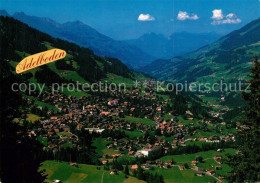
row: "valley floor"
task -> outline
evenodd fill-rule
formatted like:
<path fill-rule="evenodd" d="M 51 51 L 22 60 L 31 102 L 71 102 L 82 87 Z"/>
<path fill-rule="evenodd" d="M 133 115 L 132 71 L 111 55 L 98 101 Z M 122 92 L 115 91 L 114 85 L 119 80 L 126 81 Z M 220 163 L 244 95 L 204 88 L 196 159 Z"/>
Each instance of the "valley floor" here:
<path fill-rule="evenodd" d="M 159 159 L 164 162 L 171 160 L 176 161 L 168 168 L 159 168 L 156 164 L 152 164 L 153 169 L 147 170 L 155 175 L 155 173 L 163 175 L 165 183 L 180 182 L 184 183 L 191 182 L 218 182 L 216 181 L 227 182 L 222 176 L 226 174 L 231 170 L 229 166 L 224 163 L 219 163 L 213 158 L 218 155 L 225 158 L 227 153 L 233 154 L 237 153 L 235 149 L 228 148 L 223 150 L 223 152 L 212 151 L 205 151 L 197 153 L 192 154 L 178 155 L 173 155 L 165 156 Z M 125 174 L 120 170 L 117 175 L 111 175 L 109 170 L 104 170 L 103 166 L 90 165 L 82 164 L 77 164 L 77 166 L 69 165 L 71 164 L 67 162 L 55 161 L 44 161 L 42 165 L 39 170 L 44 171 L 44 175 L 46 175 L 46 181 L 51 182 L 54 180 L 60 180 L 65 183 L 77 183 L 81 182 L 102 183 L 143 183 L 143 181 L 131 176 L 125 179 Z M 196 166 L 191 165 L 191 162 L 195 160 L 197 156 L 201 156 L 203 159 L 203 163 L 197 163 Z M 198 171 L 197 167 L 203 169 L 204 174 L 201 176 L 197 175 Z M 188 167 L 182 170 L 180 167 L 187 163 Z M 211 174 L 206 171 L 210 169 L 214 170 L 215 173 Z M 215 169 L 220 166 L 222 170 L 217 170 Z M 108 160 L 112 162 L 112 159 Z M 128 166 L 131 168 L 131 165 Z"/>

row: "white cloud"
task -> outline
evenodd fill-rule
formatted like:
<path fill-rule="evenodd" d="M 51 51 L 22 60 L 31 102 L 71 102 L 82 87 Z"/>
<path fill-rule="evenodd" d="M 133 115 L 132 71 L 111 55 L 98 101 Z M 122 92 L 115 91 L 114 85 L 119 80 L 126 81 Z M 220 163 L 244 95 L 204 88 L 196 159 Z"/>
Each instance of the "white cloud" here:
<path fill-rule="evenodd" d="M 156 19 L 154 17 L 149 14 L 140 14 L 138 18 L 138 21 L 153 21 Z"/>
<path fill-rule="evenodd" d="M 221 9 L 216 9 L 212 11 L 213 15 L 211 18 L 217 20 L 223 19 L 223 14 Z"/>
<path fill-rule="evenodd" d="M 241 22 L 241 19 L 237 17 L 234 13 L 230 13 L 226 15 L 224 15 L 221 9 L 216 9 L 212 11 L 213 14 L 211 18 L 213 19 L 213 22 L 211 24 L 215 25 L 226 24 L 236 24 Z"/>
<path fill-rule="evenodd" d="M 228 13 L 230 14 L 226 15 L 227 18 L 234 18 L 235 16 L 236 15 L 232 13 Z"/>
<path fill-rule="evenodd" d="M 197 14 L 193 14 L 189 15 L 187 12 L 183 11 L 179 11 L 177 18 L 177 19 L 181 21 L 188 20 L 195 20 L 199 19 L 198 15 Z"/>

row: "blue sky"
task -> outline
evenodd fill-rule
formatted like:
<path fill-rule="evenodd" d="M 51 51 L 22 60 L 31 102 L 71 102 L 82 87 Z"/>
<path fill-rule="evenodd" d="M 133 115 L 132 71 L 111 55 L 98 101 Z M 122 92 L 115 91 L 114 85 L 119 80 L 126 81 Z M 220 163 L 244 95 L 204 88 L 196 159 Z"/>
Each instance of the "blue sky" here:
<path fill-rule="evenodd" d="M 4 9 L 11 14 L 22 11 L 29 15 L 51 18 L 61 23 L 69 21 L 79 20 L 91 26 L 100 32 L 115 39 L 127 39 L 136 38 L 145 33 L 152 32 L 163 34 L 167 36 L 174 32 L 184 31 L 197 33 L 200 32 L 215 32 L 225 34 L 231 31 L 239 28 L 260 16 L 260 0 L 61 0 L 0 0 L 0 9 Z"/>

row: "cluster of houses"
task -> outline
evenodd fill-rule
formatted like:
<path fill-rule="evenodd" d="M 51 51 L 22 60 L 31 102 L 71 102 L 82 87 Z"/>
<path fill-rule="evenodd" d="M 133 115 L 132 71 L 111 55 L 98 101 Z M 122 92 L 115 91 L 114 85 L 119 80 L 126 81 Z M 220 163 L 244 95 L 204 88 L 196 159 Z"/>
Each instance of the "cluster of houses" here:
<path fill-rule="evenodd" d="M 108 143 L 107 148 L 112 148 L 122 152 L 128 152 L 128 155 L 138 157 L 146 157 L 159 148 L 163 148 L 166 152 L 170 148 L 175 148 L 178 146 L 186 146 L 187 142 L 197 141 L 206 142 L 215 142 L 234 140 L 234 135 L 232 134 L 221 136 L 217 136 L 193 138 L 186 138 L 187 135 L 196 135 L 197 132 L 194 123 L 186 124 L 181 123 L 176 117 L 172 115 L 173 110 L 166 107 L 172 99 L 161 99 L 153 89 L 154 84 L 147 82 L 145 91 L 139 88 L 135 88 L 131 90 L 121 91 L 111 91 L 109 95 L 97 94 L 89 96 L 84 96 L 80 98 L 65 95 L 64 93 L 57 91 L 54 95 L 49 88 L 41 95 L 28 98 L 24 97 L 30 108 L 35 108 L 35 100 L 40 101 L 53 107 L 46 110 L 42 105 L 36 106 L 37 110 L 45 112 L 40 121 L 41 125 L 37 128 L 28 130 L 28 135 L 40 136 L 47 141 L 47 147 L 56 151 L 61 145 L 69 144 L 73 147 L 77 147 L 77 142 L 79 137 L 72 133 L 75 130 L 80 130 L 83 128 L 91 133 L 102 133 L 105 129 L 112 130 L 134 131 L 135 130 L 145 133 L 151 131 L 159 131 L 159 134 L 154 135 L 156 140 L 152 143 L 149 143 L 150 137 L 146 138 L 143 136 L 136 138 L 130 138 L 123 142 L 119 142 L 118 139 L 112 139 L 113 143 Z M 151 119 L 155 125 L 150 125 L 124 120 L 126 116 Z M 165 135 L 173 137 L 172 142 L 158 137 Z M 193 114 L 189 111 L 185 111 L 189 121 L 193 119 Z M 171 119 L 164 119 L 164 115 L 171 115 Z M 75 129 L 71 129 L 71 126 L 75 126 Z"/>
<path fill-rule="evenodd" d="M 141 90 L 139 87 L 132 90 L 122 91 L 111 91 L 110 95 L 97 94 L 89 96 L 84 96 L 79 98 L 65 95 L 59 91 L 53 95 L 49 88 L 41 95 L 28 98 L 23 96 L 30 109 L 36 108 L 36 111 L 44 112 L 40 120 L 40 125 L 36 128 L 28 130 L 28 136 L 39 136 L 46 141 L 46 148 L 54 150 L 53 152 L 58 151 L 59 147 L 70 144 L 71 148 L 80 148 L 78 144 L 79 137 L 72 131 L 84 129 L 92 133 L 102 133 L 106 130 L 139 131 L 145 134 L 152 131 L 157 133 L 151 137 L 140 136 L 135 138 L 127 138 L 123 141 L 108 136 L 106 148 L 118 151 L 118 153 L 111 155 L 103 154 L 103 164 L 109 163 L 107 159 L 113 158 L 114 159 L 124 155 L 136 157 L 147 157 L 162 148 L 166 154 L 169 149 L 173 149 L 179 146 L 185 146 L 190 142 L 219 143 L 221 140 L 226 142 L 231 140 L 235 141 L 234 134 L 231 133 L 219 136 L 213 135 L 206 137 L 201 135 L 197 136 L 198 132 L 202 130 L 201 123 L 212 126 L 216 125 L 209 121 L 195 121 L 192 113 L 187 109 L 186 114 L 187 120 L 194 120 L 188 124 L 183 124 L 177 117 L 172 115 L 173 111 L 167 107 L 172 99 L 161 99 L 153 89 L 153 84 L 148 82 L 146 90 Z M 196 172 L 196 176 L 214 175 L 216 170 L 221 170 L 222 158 L 219 154 L 212 158 L 220 165 L 203 170 L 197 166 L 198 161 L 191 161 L 190 165 Z M 156 167 L 167 169 L 173 166 L 178 166 L 180 170 L 187 169 L 186 165 L 175 165 L 173 160 L 165 161 L 158 160 L 154 162 L 148 161 L 142 165 L 142 169 L 150 169 Z M 126 120 L 129 115 L 131 117 L 151 119 L 155 125 L 149 125 L 132 121 Z M 46 104 L 45 106 L 52 106 L 47 109 L 41 105 L 35 105 L 35 101 L 39 101 Z M 131 171 L 137 170 L 139 165 L 131 165 Z M 109 174 L 117 174 L 117 170 L 112 169 Z M 220 117 L 220 113 L 212 113 L 212 116 Z M 169 119 L 164 119 L 165 114 L 172 117 Z M 171 138 L 160 138 L 164 136 L 173 137 Z M 70 166 L 77 166 L 75 163 Z"/>

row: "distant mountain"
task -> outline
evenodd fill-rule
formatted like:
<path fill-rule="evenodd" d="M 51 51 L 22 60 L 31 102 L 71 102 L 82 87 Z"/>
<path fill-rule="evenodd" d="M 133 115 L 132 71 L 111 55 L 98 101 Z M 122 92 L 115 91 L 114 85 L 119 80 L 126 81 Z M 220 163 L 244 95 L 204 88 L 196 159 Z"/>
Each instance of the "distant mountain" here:
<path fill-rule="evenodd" d="M 213 32 L 207 33 L 197 33 L 180 32 L 176 32 L 171 35 L 171 36 L 167 38 L 163 35 L 159 34 L 151 33 L 144 34 L 144 35 L 137 39 L 130 40 L 126 40 L 126 42 L 130 44 L 140 48 L 143 51 L 157 58 L 163 59 L 167 59 L 171 58 L 175 56 L 179 56 L 184 54 L 195 50 L 203 46 L 211 43 L 215 41 L 219 38 L 220 38 L 220 35 Z"/>
<path fill-rule="evenodd" d="M 12 17 L 25 23 L 32 27 L 50 35 L 56 38 L 59 38 L 70 41 L 90 49 L 94 51 L 95 54 L 102 56 L 114 57 L 119 59 L 130 67 L 135 68 L 146 65 L 147 64 L 154 60 L 154 58 L 148 54 L 143 52 L 143 51 L 135 46 L 126 43 L 121 41 L 117 41 L 102 34 L 97 31 L 91 27 L 79 21 L 69 22 L 61 24 L 54 21 L 54 20 L 47 18 L 42 18 L 33 16 L 29 16 L 21 12 L 19 13 L 15 13 Z M 6 11 L 1 11 L 0 15 L 8 16 Z"/>
<path fill-rule="evenodd" d="M 4 10 L 0 10 L 0 15 L 3 16 L 11 16 L 7 13 L 8 12 Z"/>
<path fill-rule="evenodd" d="M 222 79 L 226 81 L 231 81 L 244 80 L 248 73 L 252 63 L 253 57 L 260 54 L 260 18 L 246 25 L 240 29 L 232 32 L 213 43 L 188 54 L 167 60 L 157 60 L 141 69 L 143 71 L 157 78 L 162 80 L 185 81 L 194 82 L 192 81 L 211 82 L 218 81 Z"/>
<path fill-rule="evenodd" d="M 17 64 L 26 56 L 54 48 L 59 48 L 67 51 L 67 55 L 64 59 L 27 71 L 21 75 L 21 78 L 26 79 L 32 79 L 40 83 L 49 83 L 74 82 L 78 81 L 83 83 L 88 82 L 95 82 L 109 78 L 112 74 L 112 77 L 118 77 L 124 79 L 124 78 L 133 80 L 136 79 L 137 75 L 141 77 L 142 75 L 131 70 L 117 59 L 116 58 L 102 57 L 95 55 L 92 50 L 77 45 L 60 39 L 56 39 L 46 34 L 34 29 L 19 21 L 9 17 L 0 16 L 0 36 L 1 40 L 0 45 L 0 54 L 1 64 L 9 64 L 12 68 L 13 73 Z M 9 70 L 1 71 L 2 72 L 9 72 Z"/>

